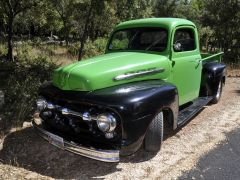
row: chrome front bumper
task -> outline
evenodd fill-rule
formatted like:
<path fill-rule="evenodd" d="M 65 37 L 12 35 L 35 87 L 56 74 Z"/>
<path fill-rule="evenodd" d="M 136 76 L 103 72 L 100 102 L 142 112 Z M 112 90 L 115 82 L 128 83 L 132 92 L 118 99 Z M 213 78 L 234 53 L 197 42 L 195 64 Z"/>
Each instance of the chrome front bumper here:
<path fill-rule="evenodd" d="M 92 148 L 83 147 L 83 146 L 76 144 L 73 142 L 69 142 L 60 137 L 53 134 L 45 130 L 40 126 L 42 125 L 37 125 L 34 120 L 33 123 L 32 123 L 35 129 L 37 130 L 38 134 L 46 140 L 51 144 L 60 148 L 71 152 L 77 154 L 93 159 L 106 162 L 119 162 L 119 150 L 103 150 Z"/>

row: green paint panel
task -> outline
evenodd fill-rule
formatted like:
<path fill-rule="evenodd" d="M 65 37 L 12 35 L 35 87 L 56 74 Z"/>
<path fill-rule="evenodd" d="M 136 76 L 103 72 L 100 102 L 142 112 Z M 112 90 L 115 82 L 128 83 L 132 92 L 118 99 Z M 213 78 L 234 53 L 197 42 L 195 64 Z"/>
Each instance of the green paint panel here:
<path fill-rule="evenodd" d="M 130 52 L 117 52 L 113 53 L 106 54 L 82 61 L 57 69 L 54 74 L 53 81 L 54 85 L 63 90 L 93 91 L 94 90 L 131 82 L 138 81 L 153 79 L 167 79 L 169 72 L 169 61 L 167 57 L 155 54 L 148 53 Z M 123 74 L 142 71 L 145 70 L 152 69 L 154 68 L 163 68 L 166 70 L 164 72 L 151 75 L 147 75 L 139 77 L 133 79 L 123 80 L 118 81 L 112 80 L 117 76 Z"/>
<path fill-rule="evenodd" d="M 175 18 L 147 18 L 145 19 L 140 19 L 128 21 L 121 23 L 117 26 L 116 26 L 115 30 L 125 29 L 129 28 L 142 27 L 160 27 L 165 28 L 171 31 L 172 30 L 176 27 L 178 26 L 182 26 L 187 25 L 193 26 L 195 27 L 194 23 L 193 23 L 190 21 L 185 19 Z"/>

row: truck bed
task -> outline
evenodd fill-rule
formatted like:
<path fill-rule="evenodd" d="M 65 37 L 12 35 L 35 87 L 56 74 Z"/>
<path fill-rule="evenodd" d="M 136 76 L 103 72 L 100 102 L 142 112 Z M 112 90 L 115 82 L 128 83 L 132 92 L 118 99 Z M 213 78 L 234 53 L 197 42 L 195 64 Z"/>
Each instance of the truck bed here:
<path fill-rule="evenodd" d="M 201 53 L 201 55 L 203 63 L 205 63 L 211 61 L 216 61 L 221 62 L 222 56 L 224 53 L 222 52 L 220 52 L 215 54 L 207 53 Z"/>

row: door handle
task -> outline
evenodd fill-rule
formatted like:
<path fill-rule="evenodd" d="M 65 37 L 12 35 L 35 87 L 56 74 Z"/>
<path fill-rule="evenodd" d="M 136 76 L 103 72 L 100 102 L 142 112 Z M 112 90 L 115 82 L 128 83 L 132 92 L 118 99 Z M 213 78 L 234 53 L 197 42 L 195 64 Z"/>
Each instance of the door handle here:
<path fill-rule="evenodd" d="M 202 59 L 198 59 L 196 60 L 199 65 L 202 61 Z"/>
<path fill-rule="evenodd" d="M 197 69 L 202 62 L 202 59 L 197 59 L 197 61 L 196 59 L 197 63 L 196 67 Z"/>

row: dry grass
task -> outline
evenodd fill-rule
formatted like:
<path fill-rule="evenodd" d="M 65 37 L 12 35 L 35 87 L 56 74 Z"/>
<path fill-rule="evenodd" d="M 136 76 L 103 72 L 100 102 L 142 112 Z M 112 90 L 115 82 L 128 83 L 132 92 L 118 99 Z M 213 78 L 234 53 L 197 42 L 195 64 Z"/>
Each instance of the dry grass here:
<path fill-rule="evenodd" d="M 231 63 L 227 64 L 227 76 L 230 77 L 240 77 L 240 63 L 236 64 L 237 63 Z"/>
<path fill-rule="evenodd" d="M 17 56 L 21 55 L 22 52 L 21 51 L 27 50 L 28 55 L 33 58 L 44 57 L 42 56 L 46 57 L 57 65 L 66 65 L 71 63 L 77 60 L 77 56 L 72 56 L 72 55 L 68 53 L 67 47 L 63 46 L 55 45 L 50 45 L 34 46 L 27 45 L 24 50 L 24 48 L 20 47 L 15 48 L 14 55 Z"/>

